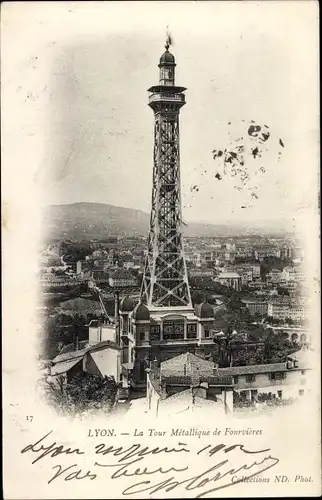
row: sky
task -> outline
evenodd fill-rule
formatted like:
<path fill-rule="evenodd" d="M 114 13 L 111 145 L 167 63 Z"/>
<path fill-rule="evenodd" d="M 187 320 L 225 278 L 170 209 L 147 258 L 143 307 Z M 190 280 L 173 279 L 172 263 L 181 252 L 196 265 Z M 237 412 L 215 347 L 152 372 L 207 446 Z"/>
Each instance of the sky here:
<path fill-rule="evenodd" d="M 79 202 L 98 202 L 150 211 L 151 200 L 153 135 L 153 112 L 148 106 L 148 87 L 158 83 L 158 61 L 163 52 L 167 24 L 173 40 L 171 50 L 176 58 L 176 84 L 187 87 L 185 104 L 180 113 L 180 135 L 183 220 L 216 223 L 268 221 L 278 224 L 293 220 L 306 211 L 316 209 L 318 174 L 318 16 L 317 3 L 308 1 L 220 2 L 42 2 L 23 4 L 5 19 L 3 53 L 10 50 L 10 64 L 3 63 L 4 98 L 10 101 L 10 114 L 4 111 L 8 134 L 17 139 L 9 157 L 11 162 L 23 162 L 33 173 L 32 181 L 40 188 L 43 204 L 59 204 Z M 271 132 L 268 149 L 260 161 L 266 170 L 255 179 L 259 199 L 251 199 L 249 190 L 236 190 L 231 175 L 223 175 L 220 181 L 214 175 L 223 168 L 213 158 L 212 150 L 228 146 L 229 132 L 235 137 L 251 120 L 262 125 L 267 124 Z M 278 163 L 279 137 L 285 145 Z M 250 160 L 248 164 L 253 177 L 258 166 Z"/>

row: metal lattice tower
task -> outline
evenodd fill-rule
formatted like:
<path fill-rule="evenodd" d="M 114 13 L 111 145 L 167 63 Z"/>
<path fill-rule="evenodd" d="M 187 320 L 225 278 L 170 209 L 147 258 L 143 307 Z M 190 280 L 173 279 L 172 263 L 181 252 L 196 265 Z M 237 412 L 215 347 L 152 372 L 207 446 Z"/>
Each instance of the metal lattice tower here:
<path fill-rule="evenodd" d="M 141 300 L 149 306 L 155 307 L 192 306 L 183 246 L 182 229 L 180 179 L 179 122 L 180 109 L 185 103 L 184 87 L 175 86 L 175 58 L 169 51 L 169 41 L 166 42 L 166 50 L 160 59 L 160 84 L 150 88 L 149 106 L 153 109 L 155 115 L 152 202 L 147 254 L 141 292 Z"/>

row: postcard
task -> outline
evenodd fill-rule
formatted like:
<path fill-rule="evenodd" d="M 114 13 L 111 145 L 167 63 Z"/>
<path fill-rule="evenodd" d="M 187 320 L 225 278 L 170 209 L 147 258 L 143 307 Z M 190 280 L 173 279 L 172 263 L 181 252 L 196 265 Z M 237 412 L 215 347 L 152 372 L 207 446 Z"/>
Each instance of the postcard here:
<path fill-rule="evenodd" d="M 321 496 L 320 375 L 320 299 L 318 3 L 309 1 L 121 2 L 3 2 L 1 24 L 3 307 L 3 425 L 4 499 L 10 500 L 142 498 L 289 497 Z"/>

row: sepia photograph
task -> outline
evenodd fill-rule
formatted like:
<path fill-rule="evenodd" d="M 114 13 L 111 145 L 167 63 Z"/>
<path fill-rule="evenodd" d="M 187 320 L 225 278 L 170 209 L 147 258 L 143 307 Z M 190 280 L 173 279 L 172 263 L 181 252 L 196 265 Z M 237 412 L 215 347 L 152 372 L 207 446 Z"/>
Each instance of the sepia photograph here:
<path fill-rule="evenodd" d="M 3 355 L 5 499 L 50 498 L 138 498 L 211 497 L 215 491 L 228 496 L 319 496 L 321 492 L 320 441 L 320 301 L 318 3 L 303 1 L 122 2 L 3 2 L 2 7 L 2 110 L 3 204 L 2 208 L 4 321 Z M 23 487 L 13 477 L 18 472 L 25 481 L 33 472 L 36 484 Z M 17 432 L 15 450 L 9 444 Z"/>

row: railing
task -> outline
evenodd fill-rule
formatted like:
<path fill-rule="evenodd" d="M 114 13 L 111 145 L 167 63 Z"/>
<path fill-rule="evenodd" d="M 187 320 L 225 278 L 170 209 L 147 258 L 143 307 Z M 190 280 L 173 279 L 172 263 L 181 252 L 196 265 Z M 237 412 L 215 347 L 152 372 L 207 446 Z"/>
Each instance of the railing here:
<path fill-rule="evenodd" d="M 199 376 L 199 383 L 206 382 L 211 386 L 233 386 L 232 378 L 228 376 L 227 377 L 205 376 Z M 192 382 L 192 376 L 173 376 L 167 376 L 165 375 L 161 377 L 162 381 L 167 385 L 177 385 L 190 386 Z"/>
<path fill-rule="evenodd" d="M 152 340 L 150 341 L 151 345 L 163 345 L 172 344 L 170 345 L 179 344 L 195 344 L 199 342 L 198 338 L 190 339 L 186 339 L 182 337 L 183 338 L 177 339 L 164 339 Z"/>
<path fill-rule="evenodd" d="M 149 103 L 159 101 L 179 102 L 185 103 L 185 95 L 183 94 L 162 93 L 161 93 L 155 93 L 149 96 Z"/>

